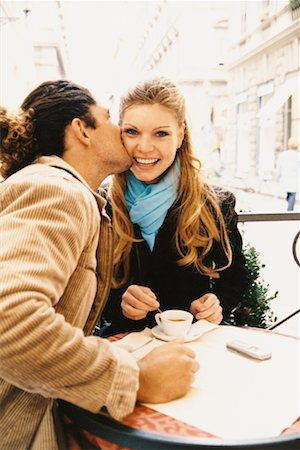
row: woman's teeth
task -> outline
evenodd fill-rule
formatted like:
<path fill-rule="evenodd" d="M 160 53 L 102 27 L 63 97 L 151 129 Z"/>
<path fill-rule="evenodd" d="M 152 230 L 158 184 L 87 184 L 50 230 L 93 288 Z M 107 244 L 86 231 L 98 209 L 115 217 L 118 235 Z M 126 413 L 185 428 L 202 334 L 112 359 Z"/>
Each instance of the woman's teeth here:
<path fill-rule="evenodd" d="M 137 163 L 146 165 L 149 164 L 149 165 L 152 164 L 156 163 L 159 160 L 157 159 L 149 159 L 135 158 L 135 159 Z"/>

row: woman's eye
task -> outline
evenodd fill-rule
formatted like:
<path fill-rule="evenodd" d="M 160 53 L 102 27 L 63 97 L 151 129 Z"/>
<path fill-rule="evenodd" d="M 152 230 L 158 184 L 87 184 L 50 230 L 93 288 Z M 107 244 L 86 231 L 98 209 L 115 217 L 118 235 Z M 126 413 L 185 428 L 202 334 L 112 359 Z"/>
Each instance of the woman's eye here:
<path fill-rule="evenodd" d="M 168 135 L 168 133 L 164 131 L 159 131 L 155 134 L 159 137 L 164 137 Z"/>
<path fill-rule="evenodd" d="M 126 129 L 125 128 L 124 133 L 131 135 L 133 135 L 137 134 L 137 131 L 134 129 Z"/>

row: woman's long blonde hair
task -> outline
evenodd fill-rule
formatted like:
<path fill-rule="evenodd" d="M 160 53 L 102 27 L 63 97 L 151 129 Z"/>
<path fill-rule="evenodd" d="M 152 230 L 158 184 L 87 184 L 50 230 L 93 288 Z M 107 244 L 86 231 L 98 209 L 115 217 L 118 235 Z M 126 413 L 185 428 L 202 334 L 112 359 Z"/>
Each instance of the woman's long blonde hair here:
<path fill-rule="evenodd" d="M 193 154 L 189 129 L 186 122 L 185 100 L 174 83 L 164 78 L 157 78 L 152 80 L 140 83 L 121 98 L 120 109 L 120 126 L 126 109 L 133 105 L 150 104 L 158 104 L 164 106 L 174 113 L 178 121 L 178 125 L 184 124 L 185 128 L 184 138 L 181 146 L 177 151 L 177 157 L 180 161 L 180 173 L 179 188 L 174 211 L 174 218 L 177 222 L 174 238 L 177 250 L 180 257 L 176 263 L 180 266 L 187 266 L 192 265 L 199 273 L 216 278 L 220 277 L 218 272 L 230 266 L 232 259 L 232 253 L 223 216 L 220 209 L 220 196 L 201 179 L 201 163 Z M 116 238 L 116 242 L 114 254 L 114 269 L 113 286 L 118 287 L 128 282 L 130 275 L 130 254 L 133 242 L 141 241 L 135 238 L 125 199 L 125 193 L 127 188 L 126 173 L 121 174 L 114 175 L 109 190 L 109 195 L 113 211 L 113 222 Z M 205 258 L 212 247 L 214 240 L 221 243 L 227 261 L 223 266 L 217 267 L 213 264 L 205 265 Z"/>

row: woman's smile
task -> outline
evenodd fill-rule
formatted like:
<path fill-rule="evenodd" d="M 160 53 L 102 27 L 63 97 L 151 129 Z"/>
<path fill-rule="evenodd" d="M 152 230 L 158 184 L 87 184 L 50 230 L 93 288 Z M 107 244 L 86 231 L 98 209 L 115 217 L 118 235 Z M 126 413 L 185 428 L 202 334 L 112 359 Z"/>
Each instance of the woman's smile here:
<path fill-rule="evenodd" d="M 137 157 L 133 157 L 134 163 L 138 166 L 144 168 L 151 168 L 155 166 L 159 161 L 159 158 L 154 158 L 150 159 Z"/>

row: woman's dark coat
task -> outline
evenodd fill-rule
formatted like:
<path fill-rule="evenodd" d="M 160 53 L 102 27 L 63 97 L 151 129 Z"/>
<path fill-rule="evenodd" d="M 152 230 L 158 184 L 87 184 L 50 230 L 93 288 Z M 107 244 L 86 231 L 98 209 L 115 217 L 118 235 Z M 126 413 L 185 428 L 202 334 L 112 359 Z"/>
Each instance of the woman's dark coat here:
<path fill-rule="evenodd" d="M 247 270 L 245 266 L 245 260 L 242 250 L 242 239 L 237 226 L 237 215 L 234 209 L 235 205 L 235 198 L 232 193 L 222 191 L 221 210 L 225 219 L 233 254 L 232 266 L 220 272 L 220 279 L 213 279 L 196 271 L 192 266 L 180 267 L 175 263 L 179 258 L 173 237 L 176 229 L 176 217 L 174 217 L 174 206 L 170 208 L 163 224 L 159 230 L 152 253 L 145 240 L 134 244 L 130 256 L 131 277 L 130 282 L 120 289 L 112 289 L 102 317 L 112 325 L 105 328 L 102 334 L 107 336 L 115 333 L 152 327 L 156 324 L 154 318 L 156 311 L 148 314 L 145 319 L 137 321 L 125 318 L 120 307 L 121 297 L 129 285 L 135 284 L 149 287 L 156 295 L 162 310 L 176 308 L 188 310 L 192 301 L 211 291 L 219 298 L 223 311 L 223 317 L 226 321 L 233 308 L 237 306 L 249 286 Z M 206 259 L 210 266 L 213 262 L 217 267 L 227 262 L 221 245 L 215 241 Z M 142 238 L 139 226 L 134 224 L 135 237 Z"/>

